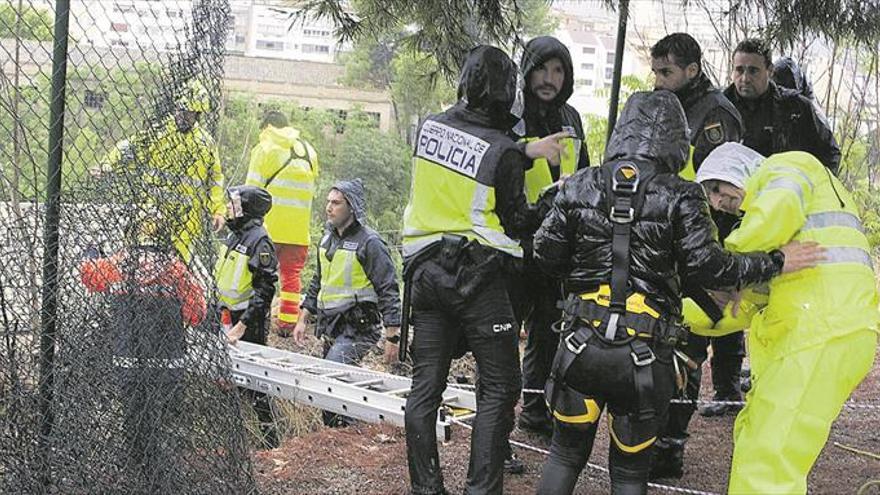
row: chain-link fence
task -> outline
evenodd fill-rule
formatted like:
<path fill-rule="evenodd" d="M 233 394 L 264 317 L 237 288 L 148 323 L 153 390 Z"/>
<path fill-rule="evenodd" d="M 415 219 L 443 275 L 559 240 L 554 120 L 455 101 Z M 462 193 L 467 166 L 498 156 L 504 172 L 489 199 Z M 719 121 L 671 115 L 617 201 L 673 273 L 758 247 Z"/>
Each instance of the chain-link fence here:
<path fill-rule="evenodd" d="M 213 307 L 215 292 L 211 273 L 216 256 L 211 225 L 225 212 L 222 171 L 212 135 L 217 125 L 223 51 L 230 19 L 227 0 L 152 1 L 136 0 L 93 0 L 85 2 L 26 0 L 0 0 L 0 239 L 0 329 L 0 493 L 251 493 L 254 485 L 239 400 L 230 379 L 228 357 Z"/>

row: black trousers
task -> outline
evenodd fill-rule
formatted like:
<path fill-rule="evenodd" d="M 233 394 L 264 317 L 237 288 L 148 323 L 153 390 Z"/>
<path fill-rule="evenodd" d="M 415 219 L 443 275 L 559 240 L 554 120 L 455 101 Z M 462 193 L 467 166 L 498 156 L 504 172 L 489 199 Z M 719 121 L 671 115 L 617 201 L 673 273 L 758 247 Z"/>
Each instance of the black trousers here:
<path fill-rule="evenodd" d="M 651 459 L 652 439 L 665 421 L 669 402 L 674 390 L 674 374 L 672 364 L 672 350 L 669 346 L 652 345 L 657 360 L 650 364 L 653 382 L 648 397 L 654 409 L 654 417 L 642 418 L 638 415 L 639 405 L 634 376 L 635 365 L 627 346 L 615 347 L 600 343 L 594 338 L 572 363 L 565 378 L 567 386 L 593 399 L 596 409 L 596 418 L 586 425 L 570 425 L 556 420 L 549 458 L 544 466 L 537 493 L 550 495 L 571 494 L 591 452 L 599 420 L 598 415 L 605 408 L 611 416 L 610 427 L 612 434 L 609 450 L 609 468 L 613 493 L 623 495 L 646 493 Z M 559 352 L 567 352 L 561 344 Z"/>
<path fill-rule="evenodd" d="M 269 398 L 267 394 L 240 387 L 239 392 L 248 400 L 254 409 L 260 424 L 260 429 L 265 441 L 271 446 L 278 441 L 275 419 L 271 409 Z M 268 318 L 262 318 L 257 325 L 249 326 L 240 340 L 246 342 L 262 345 L 266 345 L 269 331 L 268 326 Z M 244 310 L 240 311 L 232 311 L 231 316 L 233 325 L 239 322 Z"/>
<path fill-rule="evenodd" d="M 722 337 L 712 338 L 690 334 L 685 353 L 699 365 L 697 369 L 688 370 L 687 385 L 683 395 L 678 395 L 682 398 L 695 401 L 700 397 L 702 366 L 708 355 L 707 349 L 710 342 L 713 347 L 712 376 L 716 399 L 738 399 L 740 393 L 738 388 L 742 361 L 745 355 L 744 332 L 736 332 Z M 689 424 L 696 409 L 696 403 L 678 403 L 670 405 L 668 422 L 661 432 L 661 438 L 685 439 L 689 436 L 688 431 Z"/>
<path fill-rule="evenodd" d="M 552 329 L 552 325 L 561 318 L 561 309 L 557 308 L 557 301 L 561 299 L 560 282 L 542 275 L 535 265 L 529 264 L 523 274 L 511 278 L 509 291 L 517 320 L 523 324 L 527 333 L 527 338 L 522 361 L 523 389 L 543 390 L 550 373 L 559 339 L 558 335 Z M 524 393 L 521 420 L 534 425 L 551 422 L 551 417 L 547 409 L 543 394 Z"/>
<path fill-rule="evenodd" d="M 507 446 L 507 439 L 513 425 L 513 409 L 520 392 L 521 380 L 519 365 L 517 329 L 505 282 L 500 273 L 496 276 L 488 275 L 475 292 L 466 298 L 456 290 L 455 277 L 440 266 L 435 259 L 429 259 L 416 269 L 412 277 L 412 318 L 414 333 L 412 344 L 413 372 L 412 390 L 407 399 L 405 419 L 408 461 L 412 490 L 415 494 L 445 493 L 437 448 L 435 426 L 452 359 L 461 356 L 464 349 L 470 350 L 476 359 L 478 370 L 476 399 L 478 408 L 471 435 L 471 451 L 465 494 L 501 494 L 503 490 L 503 464 Z"/>

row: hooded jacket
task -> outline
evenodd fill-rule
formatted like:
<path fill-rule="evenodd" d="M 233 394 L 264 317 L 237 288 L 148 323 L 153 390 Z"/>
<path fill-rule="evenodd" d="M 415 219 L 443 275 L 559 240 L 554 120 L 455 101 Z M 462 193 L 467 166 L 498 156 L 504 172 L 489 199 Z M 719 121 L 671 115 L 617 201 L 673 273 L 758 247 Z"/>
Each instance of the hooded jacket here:
<path fill-rule="evenodd" d="M 815 100 L 812 84 L 800 67 L 790 56 L 785 56 L 775 62 L 773 69 L 773 80 L 778 86 L 792 90 L 808 99 Z"/>
<path fill-rule="evenodd" d="M 365 192 L 361 179 L 337 181 L 332 188 L 343 194 L 351 210 L 355 220 L 340 234 L 329 222 L 325 228 L 325 233 L 319 244 L 319 251 L 324 251 L 326 258 L 332 262 L 339 250 L 353 251 L 378 299 L 375 305 L 386 327 L 400 326 L 400 309 L 399 290 L 395 266 L 386 243 L 377 232 L 367 226 Z M 321 271 L 330 268 L 322 264 L 312 278 L 301 307 L 318 316 L 318 334 L 328 333 L 332 338 L 345 330 L 341 316 L 353 308 L 354 303 L 329 310 L 319 310 L 318 300 L 321 289 Z"/>
<path fill-rule="evenodd" d="M 427 117 L 419 126 L 413 160 L 413 182 L 404 216 L 404 256 L 409 259 L 441 238 L 445 232 L 468 236 L 487 246 L 520 257 L 521 249 L 516 241 L 534 231 L 539 221 L 536 210 L 527 204 L 523 184 L 523 175 L 530 162 L 507 134 L 518 117 L 517 113 L 516 66 L 503 51 L 489 46 L 480 46 L 471 51 L 463 67 L 458 90 L 460 101 L 445 112 Z M 474 190 L 482 196 L 476 198 Z"/>
<path fill-rule="evenodd" d="M 263 218 L 273 205 L 271 195 L 265 190 L 258 187 L 245 185 L 228 188 L 227 195 L 233 207 L 233 217 L 226 222 L 230 230 L 215 269 L 222 306 L 226 305 L 223 300 L 225 290 L 241 295 L 249 295 L 245 307 L 228 307 L 234 311 L 244 311 L 239 318 L 248 328 L 259 329 L 266 323 L 278 278 L 277 269 L 277 259 L 274 246 L 263 225 Z M 239 268 L 238 264 L 247 265 L 247 275 L 243 277 L 244 267 Z"/>
<path fill-rule="evenodd" d="M 309 245 L 309 231 L 312 205 L 315 189 L 315 181 L 319 173 L 319 167 L 317 153 L 309 143 L 302 139 L 299 131 L 291 127 L 277 128 L 269 124 L 260 132 L 260 142 L 252 149 L 247 176 L 246 184 L 265 188 L 272 195 L 274 208 L 265 216 L 264 223 L 274 243 L 305 246 Z"/>
<path fill-rule="evenodd" d="M 842 155 L 832 132 L 827 123 L 816 111 L 811 101 L 806 97 L 787 90 L 783 90 L 774 82 L 770 80 L 768 89 L 764 94 L 754 99 L 740 98 L 733 83 L 723 93 L 735 106 L 742 117 L 745 129 L 742 143 L 765 156 L 788 151 L 804 151 L 813 155 L 836 175 Z"/>
<path fill-rule="evenodd" d="M 581 143 L 577 165 L 577 169 L 588 167 L 590 163 L 585 143 L 585 137 L 580 114 L 567 103 L 573 92 L 574 78 L 572 60 L 568 49 L 558 39 L 549 36 L 535 37 L 526 44 L 521 62 L 521 70 L 524 77 L 525 88 L 524 93 L 525 105 L 523 119 L 513 130 L 517 137 L 534 137 L 541 138 L 567 128 L 573 130 L 577 140 Z M 553 57 L 560 60 L 565 71 L 564 81 L 562 87 L 552 102 L 545 102 L 535 95 L 531 86 L 531 73 Z M 553 179 L 558 180 L 558 168 L 550 170 L 556 173 Z"/>
<path fill-rule="evenodd" d="M 653 167 L 657 175 L 639 187 L 644 191 L 644 201 L 640 216 L 632 223 L 629 279 L 632 290 L 646 295 L 668 317 L 681 315 L 681 280 L 685 278 L 707 288 L 740 287 L 765 282 L 782 269 L 769 255 L 762 253 L 734 255 L 723 250 L 716 239 L 716 230 L 709 214 L 707 201 L 700 186 L 676 176 L 687 160 L 689 141 L 684 113 L 676 97 L 670 91 L 638 92 L 629 98 L 606 150 L 605 163 L 628 161 L 643 167 Z M 535 255 L 540 265 L 551 274 L 564 279 L 569 293 L 580 293 L 597 290 L 601 284 L 610 284 L 612 268 L 612 224 L 608 217 L 605 179 L 606 167 L 595 167 L 582 170 L 565 182 L 550 213 L 535 236 Z"/>

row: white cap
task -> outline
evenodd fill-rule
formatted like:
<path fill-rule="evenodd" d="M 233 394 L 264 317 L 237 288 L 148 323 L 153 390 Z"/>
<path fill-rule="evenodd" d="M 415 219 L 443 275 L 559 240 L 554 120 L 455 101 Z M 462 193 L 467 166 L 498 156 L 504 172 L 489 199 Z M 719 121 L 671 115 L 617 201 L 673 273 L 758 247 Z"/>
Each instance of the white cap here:
<path fill-rule="evenodd" d="M 741 189 L 745 189 L 745 182 L 757 169 L 766 157 L 739 143 L 727 142 L 714 149 L 703 161 L 696 174 L 696 182 L 701 183 L 708 180 L 717 180 L 729 183 Z"/>

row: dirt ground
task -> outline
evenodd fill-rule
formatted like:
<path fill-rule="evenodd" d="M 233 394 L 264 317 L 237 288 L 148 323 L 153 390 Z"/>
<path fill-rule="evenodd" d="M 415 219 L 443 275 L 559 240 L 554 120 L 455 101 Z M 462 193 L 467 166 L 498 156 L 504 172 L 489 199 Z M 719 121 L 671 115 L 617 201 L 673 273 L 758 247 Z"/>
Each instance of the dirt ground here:
<path fill-rule="evenodd" d="M 255 452 L 253 460 L 261 492 L 269 494 L 406 494 L 408 480 L 403 429 L 394 426 L 361 424 L 346 428 L 329 429 L 321 426 L 314 411 L 287 407 L 289 420 L 306 426 L 287 430 L 289 435 L 278 449 Z M 873 371 L 852 396 L 854 402 L 871 404 L 875 408 L 846 408 L 835 424 L 828 442 L 809 479 L 810 493 L 825 494 L 855 493 L 870 480 L 880 481 L 880 459 L 847 450 L 841 445 L 880 456 L 880 359 Z M 725 492 L 732 451 L 733 417 L 705 418 L 695 414 L 692 424 L 692 437 L 687 446 L 685 476 L 679 480 L 661 480 L 666 485 L 716 493 Z M 469 431 L 458 426 L 453 429 L 453 439 L 439 445 L 446 488 L 452 493 L 461 493 L 466 479 L 469 448 Z M 508 494 L 534 494 L 544 458 L 544 454 L 518 449 L 514 449 L 527 468 L 523 475 L 505 475 L 504 492 Z M 604 494 L 610 491 L 607 474 L 589 467 L 582 474 L 575 494 Z M 603 467 L 607 465 L 607 433 L 603 421 L 590 462 Z M 511 438 L 545 450 L 549 446 L 539 437 L 516 429 Z M 292 340 L 273 338 L 269 345 L 293 349 Z M 369 356 L 365 365 L 377 369 L 382 368 L 379 356 Z M 468 375 L 473 369 L 465 362 L 454 368 L 454 373 Z M 871 485 L 863 494 L 880 494 L 880 485 Z M 704 394 L 711 388 L 707 371 L 704 375 Z M 317 354 L 320 347 L 314 342 L 305 352 Z M 651 488 L 650 493 L 669 492 L 659 488 Z"/>

